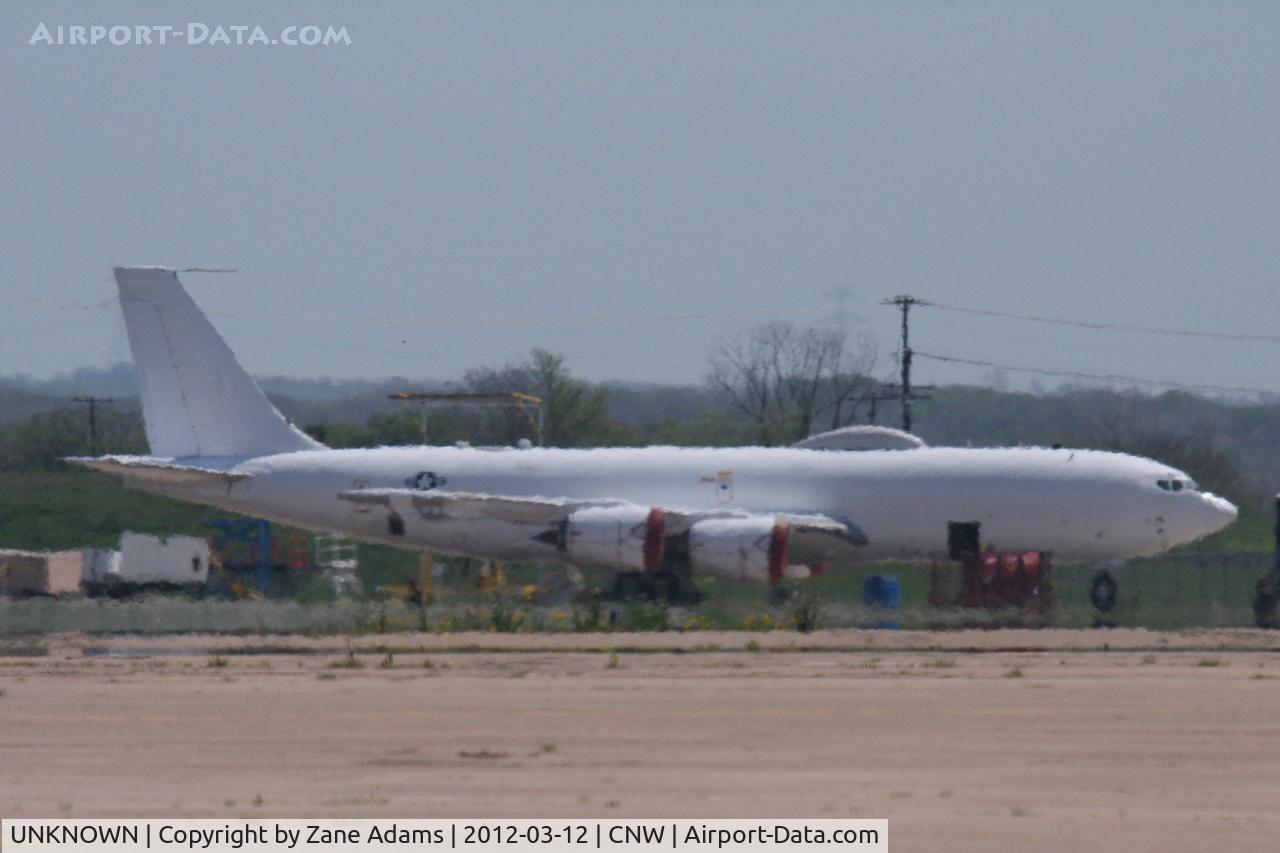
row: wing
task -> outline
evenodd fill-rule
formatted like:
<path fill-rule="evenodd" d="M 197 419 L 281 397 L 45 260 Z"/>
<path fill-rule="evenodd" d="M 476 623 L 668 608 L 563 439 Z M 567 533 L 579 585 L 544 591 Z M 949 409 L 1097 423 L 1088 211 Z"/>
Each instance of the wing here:
<path fill-rule="evenodd" d="M 509 523 L 543 527 L 561 523 L 576 509 L 592 506 L 614 506 L 623 503 L 619 501 L 582 501 L 537 497 L 514 497 L 434 490 L 390 488 L 386 489 L 361 489 L 345 491 L 339 494 L 340 499 L 359 504 L 380 505 L 396 511 L 413 510 L 426 519 L 451 520 L 480 517 Z"/>
<path fill-rule="evenodd" d="M 549 546 L 570 562 L 634 570 L 687 566 L 710 573 L 738 578 L 778 580 L 788 566 L 813 566 L 854 556 L 858 548 L 867 544 L 866 534 L 853 522 L 826 514 L 721 510 L 710 511 L 640 505 L 620 500 L 509 496 L 401 488 L 348 490 L 338 496 L 347 502 L 384 507 L 397 519 L 396 529 L 405 530 L 405 519 L 424 526 L 423 539 L 431 540 L 430 527 L 438 522 L 496 522 L 508 529 L 522 529 L 531 557 L 546 557 Z M 467 551 L 485 557 L 482 543 L 474 543 Z"/>

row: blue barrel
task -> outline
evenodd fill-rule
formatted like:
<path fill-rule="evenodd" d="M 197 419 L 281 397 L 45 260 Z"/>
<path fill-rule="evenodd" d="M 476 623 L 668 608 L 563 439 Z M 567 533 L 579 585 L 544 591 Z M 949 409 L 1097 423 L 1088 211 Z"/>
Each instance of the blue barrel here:
<path fill-rule="evenodd" d="M 864 580 L 863 595 L 863 603 L 869 607 L 895 612 L 901 610 L 901 590 L 898 577 L 893 575 L 871 575 Z M 896 619 L 883 619 L 878 621 L 875 627 L 882 628 L 899 628 Z"/>

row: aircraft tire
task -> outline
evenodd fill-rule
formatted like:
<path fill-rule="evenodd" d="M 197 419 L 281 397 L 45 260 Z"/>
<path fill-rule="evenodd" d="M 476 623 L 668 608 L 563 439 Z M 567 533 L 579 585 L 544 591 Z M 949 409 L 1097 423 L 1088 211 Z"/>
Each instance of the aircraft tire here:
<path fill-rule="evenodd" d="M 1258 580 L 1253 607 L 1256 625 L 1261 628 L 1275 628 L 1280 627 L 1280 591 L 1277 587 L 1277 576 L 1269 575 Z"/>
<path fill-rule="evenodd" d="M 678 578 L 671 572 L 663 570 L 655 572 L 652 578 L 652 596 L 654 600 L 660 601 L 670 604 L 678 604 L 680 599 L 680 586 Z"/>
<path fill-rule="evenodd" d="M 620 602 L 632 600 L 641 597 L 645 592 L 645 586 L 638 572 L 620 572 L 615 575 L 612 592 L 612 599 Z"/>
<path fill-rule="evenodd" d="M 1089 597 L 1091 602 L 1096 609 L 1104 613 L 1110 612 L 1114 608 L 1116 601 L 1118 585 L 1109 571 L 1101 570 L 1095 574 L 1090 586 Z"/>

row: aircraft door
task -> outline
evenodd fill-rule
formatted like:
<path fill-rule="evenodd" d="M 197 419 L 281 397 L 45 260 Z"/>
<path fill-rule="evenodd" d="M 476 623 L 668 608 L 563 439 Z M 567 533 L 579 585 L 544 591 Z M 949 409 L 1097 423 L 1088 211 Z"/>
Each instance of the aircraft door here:
<path fill-rule="evenodd" d="M 980 522 L 948 522 L 948 536 L 947 540 L 948 556 L 950 560 L 961 560 L 965 554 L 977 554 L 981 549 Z"/>

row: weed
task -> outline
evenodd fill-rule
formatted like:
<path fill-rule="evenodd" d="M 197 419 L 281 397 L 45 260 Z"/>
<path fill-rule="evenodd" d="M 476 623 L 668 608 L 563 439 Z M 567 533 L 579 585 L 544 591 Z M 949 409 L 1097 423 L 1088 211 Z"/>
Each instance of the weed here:
<path fill-rule="evenodd" d="M 758 641 L 754 639 L 748 641 L 745 648 L 747 652 L 753 653 L 757 653 L 761 652 L 761 647 Z"/>
<path fill-rule="evenodd" d="M 261 807 L 265 802 L 263 795 L 259 792 L 260 793 L 256 793 L 251 801 L 252 805 L 257 807 Z"/>
<path fill-rule="evenodd" d="M 580 610 L 575 606 L 572 611 L 571 621 L 573 631 L 578 633 L 595 632 L 602 629 L 603 621 L 603 603 L 600 594 L 593 594 L 584 610 Z"/>
<path fill-rule="evenodd" d="M 610 649 L 606 665 L 606 669 L 617 669 L 620 667 L 619 658 L 616 650 Z"/>
<path fill-rule="evenodd" d="M 348 657 L 331 662 L 327 665 L 331 669 L 362 669 L 364 666 L 364 662 L 357 658 L 353 654 L 349 654 Z"/>
<path fill-rule="evenodd" d="M 392 669 L 394 666 L 394 655 L 392 652 L 388 651 L 383 659 L 379 663 L 379 668 L 384 669 Z"/>
<path fill-rule="evenodd" d="M 224 668 L 228 666 L 228 661 L 219 654 L 215 653 L 207 662 L 207 666 L 210 668 Z"/>
<path fill-rule="evenodd" d="M 650 631 L 663 632 L 668 630 L 670 625 L 670 615 L 668 606 L 663 602 L 652 602 L 638 601 L 633 603 L 626 609 L 623 624 L 625 631 Z"/>
<path fill-rule="evenodd" d="M 1028 810 L 1020 806 L 1009 806 L 1009 812 L 1012 817 L 1024 817 L 1029 815 Z"/>
<path fill-rule="evenodd" d="M 337 678 L 336 674 L 327 672 L 324 672 L 317 675 L 318 680 L 334 680 Z"/>
<path fill-rule="evenodd" d="M 1218 667 L 1226 665 L 1223 662 L 1217 659 L 1209 658 L 1201 658 L 1196 665 L 1198 667 Z"/>
<path fill-rule="evenodd" d="M 1009 670 L 1004 674 L 1006 678 L 1022 678 L 1024 674 L 1023 670 L 1019 668 L 1014 668 Z"/>
<path fill-rule="evenodd" d="M 923 667 L 938 669 L 948 669 L 955 668 L 957 664 L 956 660 L 952 658 L 939 658 L 922 664 Z"/>
<path fill-rule="evenodd" d="M 1152 665 L 1156 663 L 1156 656 L 1152 654 L 1146 654 L 1141 660 L 1141 664 L 1146 665 Z"/>
<path fill-rule="evenodd" d="M 499 633 L 515 633 L 521 621 L 522 615 L 503 602 L 499 602 L 494 604 L 490 611 L 490 627 L 492 631 Z"/>
<path fill-rule="evenodd" d="M 811 593 L 799 597 L 795 600 L 791 608 L 791 622 L 794 629 L 801 633 L 809 633 L 817 629 L 820 623 L 820 603 L 816 594 Z"/>

